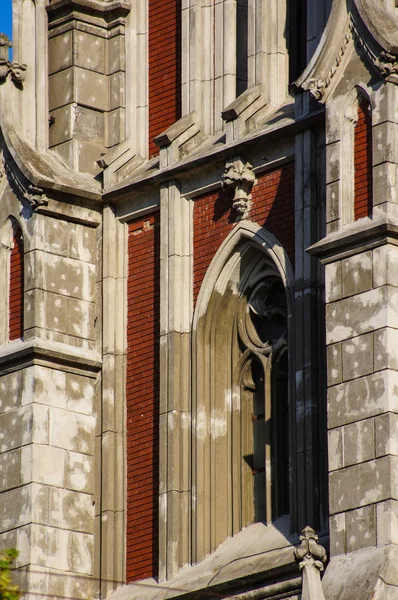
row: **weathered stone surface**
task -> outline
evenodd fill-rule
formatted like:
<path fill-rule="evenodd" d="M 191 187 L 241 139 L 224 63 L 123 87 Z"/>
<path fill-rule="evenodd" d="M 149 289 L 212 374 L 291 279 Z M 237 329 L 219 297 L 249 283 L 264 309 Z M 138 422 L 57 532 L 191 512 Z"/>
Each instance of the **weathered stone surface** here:
<path fill-rule="evenodd" d="M 344 426 L 344 466 L 348 466 L 354 464 L 364 462 L 375 458 L 375 450 L 374 419 L 367 419 Z"/>
<path fill-rule="evenodd" d="M 327 305 L 326 310 L 327 344 L 338 342 L 350 338 L 381 328 L 388 326 L 398 328 L 398 291 L 394 288 L 390 288 L 386 286 L 368 291 Z"/>
<path fill-rule="evenodd" d="M 74 452 L 67 452 L 65 462 L 65 487 L 69 489 L 92 494 L 94 491 L 94 474 L 93 457 L 88 455 Z"/>
<path fill-rule="evenodd" d="M 60 71 L 72 65 L 72 32 L 68 31 L 60 35 L 52 37 L 48 40 L 49 73 L 52 74 L 58 71 Z"/>
<path fill-rule="evenodd" d="M 388 500 L 384 502 L 378 503 L 376 508 L 377 512 L 377 545 L 379 546 L 386 545 L 391 543 L 396 544 L 398 543 L 398 502 L 395 500 Z"/>
<path fill-rule="evenodd" d="M 386 244 L 373 250 L 373 286 L 377 287 L 385 285 L 391 285 L 396 286 L 398 279 L 398 248 L 393 245 Z"/>
<path fill-rule="evenodd" d="M 349 296 L 370 290 L 372 287 L 372 251 L 367 251 L 342 260 L 342 279 L 343 297 Z"/>
<path fill-rule="evenodd" d="M 346 551 L 346 524 L 345 520 L 346 516 L 346 513 L 339 513 L 341 514 L 336 514 L 330 517 L 329 521 L 330 525 L 330 551 L 332 556 L 340 554 L 344 554 Z"/>
<path fill-rule="evenodd" d="M 342 298 L 341 267 L 341 260 L 333 263 L 326 265 L 325 272 L 325 288 L 326 302 L 333 302 Z"/>
<path fill-rule="evenodd" d="M 329 430 L 328 435 L 328 449 L 329 467 L 329 471 L 331 471 L 342 468 L 344 466 L 343 461 L 343 453 L 344 449 L 343 436 L 343 428 L 337 428 Z"/>
<path fill-rule="evenodd" d="M 385 457 L 335 471 L 330 474 L 330 510 L 331 514 L 338 513 L 386 500 L 391 498 L 398 499 L 398 459 L 395 457 Z"/>
<path fill-rule="evenodd" d="M 82 31 L 76 31 L 74 34 L 73 59 L 73 64 L 77 66 L 103 74 L 105 73 L 105 39 Z"/>
<path fill-rule="evenodd" d="M 377 373 L 350 381 L 331 387 L 328 391 L 328 419 L 329 427 L 331 428 L 354 422 L 361 419 L 365 419 L 389 411 L 398 411 L 398 377 L 394 371 L 382 371 Z"/>
<path fill-rule="evenodd" d="M 6 412 L 18 408 L 21 404 L 21 390 L 22 372 L 18 371 L 0 377 L 0 413 Z"/>
<path fill-rule="evenodd" d="M 398 371 L 398 330 L 390 328 L 386 328 L 375 332 L 374 335 L 374 366 L 375 370 L 390 368 Z"/>
<path fill-rule="evenodd" d="M 4 453 L 0 454 L 0 471 L 1 491 L 5 491 L 19 486 L 21 482 L 20 472 L 21 470 L 21 449 L 17 449 Z"/>
<path fill-rule="evenodd" d="M 350 379 L 357 378 L 372 373 L 374 369 L 373 352 L 373 333 L 369 333 L 349 340 L 342 343 L 342 358 L 343 380 L 345 381 Z"/>
<path fill-rule="evenodd" d="M 31 443 L 48 444 L 49 434 L 49 420 L 48 409 L 39 405 L 33 406 L 32 405 L 4 413 L 0 415 L 0 452 L 4 452 Z"/>
<path fill-rule="evenodd" d="M 78 493 L 76 492 L 58 488 L 49 488 L 49 498 L 48 525 L 79 532 L 89 533 L 93 533 L 94 524 L 93 513 L 93 504 L 91 495 Z"/>
<path fill-rule="evenodd" d="M 93 436 L 95 424 L 95 418 L 91 416 L 72 412 L 55 408 L 51 408 L 50 416 L 51 430 L 50 442 L 53 446 L 86 454 L 92 454 L 94 447 L 94 440 Z"/>
<path fill-rule="evenodd" d="M 386 413 L 375 418 L 375 429 L 376 451 L 376 457 L 387 455 L 398 455 L 398 415 L 394 413 Z"/>
<path fill-rule="evenodd" d="M 355 510 L 346 512 L 346 536 L 347 546 L 346 551 L 350 552 L 371 546 L 375 546 L 376 542 L 376 512 L 375 505 L 371 505 Z"/>
<path fill-rule="evenodd" d="M 22 463 L 21 479 L 23 484 L 33 482 L 62 487 L 64 486 L 64 474 L 65 452 L 63 449 L 51 447 L 47 445 L 30 444 L 22 448 L 22 453 L 21 457 Z"/>
<path fill-rule="evenodd" d="M 342 380 L 342 363 L 341 344 L 339 343 L 327 347 L 327 369 L 328 385 L 331 386 L 340 383 Z"/>

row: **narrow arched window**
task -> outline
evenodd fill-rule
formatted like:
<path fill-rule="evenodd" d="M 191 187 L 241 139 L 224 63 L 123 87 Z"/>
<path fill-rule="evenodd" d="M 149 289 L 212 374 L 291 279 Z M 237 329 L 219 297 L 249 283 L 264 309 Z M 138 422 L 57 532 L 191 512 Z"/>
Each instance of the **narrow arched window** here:
<path fill-rule="evenodd" d="M 360 97 L 357 112 L 357 119 L 354 131 L 354 221 L 364 217 L 372 217 L 372 212 L 373 181 L 372 174 L 372 120 L 370 103 L 367 98 Z"/>
<path fill-rule="evenodd" d="M 22 231 L 19 225 L 13 220 L 12 225 L 13 237 L 10 252 L 9 277 L 9 308 L 8 312 L 9 328 L 9 340 L 15 340 L 23 337 L 23 312 L 24 290 L 24 248 Z"/>
<path fill-rule="evenodd" d="M 287 270 L 279 270 L 273 251 L 266 251 L 244 238 L 227 257 L 224 263 L 216 258 L 212 263 L 219 274 L 213 279 L 212 266 L 206 276 L 213 284 L 206 290 L 206 278 L 199 296 L 194 324 L 194 484 L 196 500 L 193 516 L 193 549 L 195 562 L 214 550 L 222 541 L 254 523 L 270 524 L 277 519 L 292 516 L 290 465 L 292 451 L 290 422 L 292 417 L 291 382 L 289 378 L 289 328 L 292 300 L 287 283 L 287 272 L 290 280 L 290 269 L 285 253 L 281 259 Z M 256 229 L 257 234 L 268 240 L 267 249 L 281 246 L 267 231 Z"/>

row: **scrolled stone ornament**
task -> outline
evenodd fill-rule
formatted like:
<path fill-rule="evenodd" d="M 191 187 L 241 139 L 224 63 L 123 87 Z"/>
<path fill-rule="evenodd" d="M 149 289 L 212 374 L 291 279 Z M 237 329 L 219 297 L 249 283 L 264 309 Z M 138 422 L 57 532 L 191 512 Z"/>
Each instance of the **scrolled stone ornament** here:
<path fill-rule="evenodd" d="M 253 166 L 248 162 L 244 162 L 239 158 L 235 158 L 234 160 L 227 162 L 222 179 L 222 189 L 228 193 L 233 194 L 232 203 L 233 210 L 243 218 L 247 215 L 250 209 L 252 196 L 251 191 L 253 186 L 257 181 L 253 170 Z"/>
<path fill-rule="evenodd" d="M 318 543 L 318 537 L 315 532 L 311 527 L 307 526 L 302 531 L 300 538 L 301 543 L 299 547 L 294 550 L 295 557 L 299 565 L 303 577 L 302 596 L 302 600 L 325 600 L 320 575 L 324 568 L 324 564 L 327 559 L 325 548 Z"/>

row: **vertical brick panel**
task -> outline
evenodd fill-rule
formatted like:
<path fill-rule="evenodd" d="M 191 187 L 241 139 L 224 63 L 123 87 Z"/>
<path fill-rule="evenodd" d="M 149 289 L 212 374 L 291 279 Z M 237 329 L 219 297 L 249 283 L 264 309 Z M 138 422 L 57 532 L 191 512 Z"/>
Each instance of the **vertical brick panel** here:
<path fill-rule="evenodd" d="M 181 0 L 149 0 L 149 86 L 149 156 L 152 157 L 158 153 L 158 149 L 153 140 L 159 134 L 166 129 L 181 117 Z"/>
<path fill-rule="evenodd" d="M 253 201 L 249 219 L 263 226 L 277 238 L 287 252 L 292 263 L 294 265 L 295 228 L 294 215 L 294 163 L 290 162 L 278 169 L 265 173 L 258 178 L 258 182 L 252 191 Z M 225 197 L 224 192 L 220 192 L 200 197 L 196 200 L 194 208 L 194 301 L 196 301 L 203 279 L 213 257 L 223 241 L 236 224 L 231 220 L 231 204 L 230 199 Z"/>
<path fill-rule="evenodd" d="M 159 212 L 130 222 L 129 226 L 128 249 L 128 284 L 127 363 L 126 386 L 127 458 L 127 489 L 126 572 L 127 582 L 156 576 L 158 572 L 158 530 L 159 444 L 159 272 L 160 265 L 159 244 Z"/>
<path fill-rule="evenodd" d="M 13 234 L 12 247 L 10 255 L 10 270 L 9 293 L 9 340 L 21 339 L 23 336 L 23 317 L 24 283 L 24 246 L 21 228 L 17 224 L 13 224 Z"/>
<path fill-rule="evenodd" d="M 363 99 L 358 107 L 358 119 L 355 127 L 354 138 L 354 221 L 363 217 L 372 216 L 372 194 L 373 190 L 372 171 L 372 121 L 369 100 Z"/>

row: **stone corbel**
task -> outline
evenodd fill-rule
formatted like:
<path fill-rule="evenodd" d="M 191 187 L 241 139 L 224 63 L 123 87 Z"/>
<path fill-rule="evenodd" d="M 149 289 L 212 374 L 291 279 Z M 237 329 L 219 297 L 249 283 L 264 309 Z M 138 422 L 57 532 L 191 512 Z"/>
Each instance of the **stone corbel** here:
<path fill-rule="evenodd" d="M 320 574 L 324 569 L 324 564 L 327 559 L 325 548 L 318 543 L 318 537 L 315 532 L 311 527 L 308 526 L 303 529 L 300 537 L 301 543 L 299 547 L 294 550 L 295 557 L 302 572 L 303 583 L 302 586 L 302 600 L 325 600 Z"/>
<path fill-rule="evenodd" d="M 48 205 L 48 199 L 43 190 L 32 185 L 30 185 L 23 195 L 33 209 L 34 209 L 40 206 L 44 206 Z"/>
<path fill-rule="evenodd" d="M 250 210 L 252 197 L 251 192 L 253 186 L 257 181 L 253 170 L 253 166 L 248 162 L 244 162 L 238 156 L 232 160 L 226 163 L 225 169 L 222 179 L 222 189 L 228 194 L 232 195 L 232 208 L 241 218 L 245 218 L 248 214 Z"/>
<path fill-rule="evenodd" d="M 25 64 L 21 65 L 17 63 L 8 60 L 8 56 L 9 48 L 12 47 L 12 43 L 6 35 L 0 32 L 0 82 L 4 81 L 10 73 L 11 78 L 14 83 L 19 84 L 25 80 L 26 76 L 26 71 L 27 67 Z"/>

